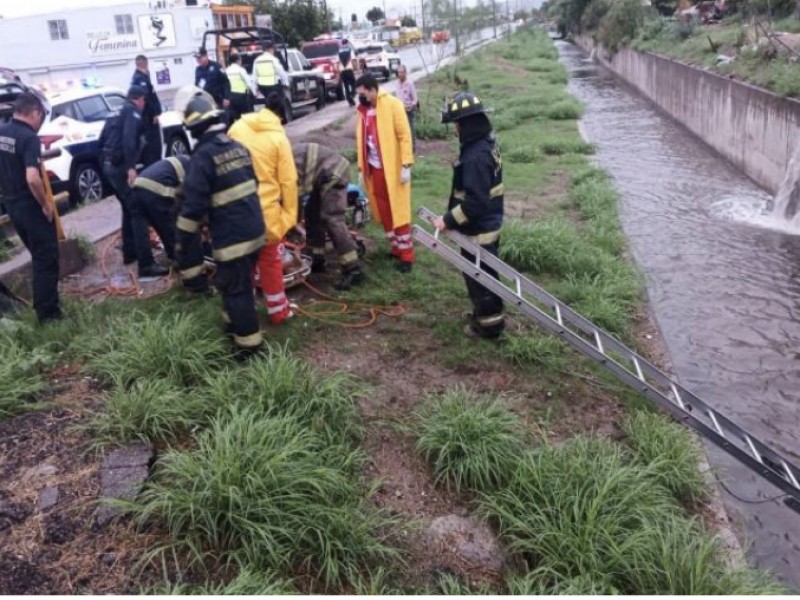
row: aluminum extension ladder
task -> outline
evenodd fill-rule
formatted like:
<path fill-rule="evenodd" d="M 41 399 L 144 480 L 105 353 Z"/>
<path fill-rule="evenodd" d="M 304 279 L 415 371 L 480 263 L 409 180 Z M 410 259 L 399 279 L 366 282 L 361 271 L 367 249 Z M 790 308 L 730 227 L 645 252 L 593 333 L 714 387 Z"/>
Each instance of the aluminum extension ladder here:
<path fill-rule="evenodd" d="M 630 387 L 654 402 L 678 421 L 690 427 L 788 495 L 784 503 L 800 513 L 800 469 L 789 461 L 719 413 L 635 352 L 496 257 L 485 251 L 468 237 L 449 229 L 442 234 L 457 246 L 476 257 L 474 261 L 466 259 L 451 245 L 442 241 L 439 230 L 431 234 L 417 224 L 411 229 L 414 238 L 468 276 L 479 282 L 532 319 L 540 326 L 598 363 Z M 426 222 L 431 225 L 436 215 L 424 207 L 416 212 Z M 481 262 L 497 271 L 502 280 L 497 280 L 481 268 Z"/>

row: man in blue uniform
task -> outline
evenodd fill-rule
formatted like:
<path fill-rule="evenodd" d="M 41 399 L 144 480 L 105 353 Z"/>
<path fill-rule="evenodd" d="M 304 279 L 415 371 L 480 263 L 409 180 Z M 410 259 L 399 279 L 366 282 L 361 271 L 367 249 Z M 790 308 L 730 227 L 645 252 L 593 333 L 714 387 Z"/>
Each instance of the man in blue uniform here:
<path fill-rule="evenodd" d="M 178 156 L 163 159 L 144 169 L 134 181 L 131 200 L 131 210 L 133 219 L 143 221 L 143 225 L 138 223 L 134 230 L 148 232 L 149 225 L 153 227 L 161 240 L 165 253 L 170 260 L 175 260 L 175 226 L 179 202 L 182 198 L 185 176 L 189 163 L 189 156 Z M 136 242 L 138 264 L 153 265 L 154 259 L 148 236 Z"/>
<path fill-rule="evenodd" d="M 62 317 L 58 295 L 59 255 L 58 239 L 54 220 L 53 207 L 48 201 L 40 172 L 40 143 L 37 133 L 46 115 L 46 111 L 38 97 L 30 93 L 23 93 L 15 100 L 13 117 L 9 122 L 0 126 L 0 197 L 19 237 L 32 256 L 34 308 L 41 323 Z"/>
<path fill-rule="evenodd" d="M 141 162 L 146 167 L 161 159 L 163 152 L 162 148 L 163 144 L 158 118 L 162 112 L 161 104 L 153 86 L 150 75 L 148 59 L 143 55 L 138 55 L 135 60 L 136 68 L 131 81 L 131 87 L 141 87 L 145 92 L 145 105 L 142 113 L 145 141 L 145 145 L 141 157 Z"/>
<path fill-rule="evenodd" d="M 145 223 L 140 219 L 134 219 L 131 210 L 132 186 L 137 176 L 136 168 L 143 145 L 143 123 L 142 114 L 145 104 L 145 91 L 139 86 L 129 88 L 128 101 L 124 104 L 119 113 L 108 118 L 100 136 L 100 145 L 102 149 L 104 174 L 111 184 L 122 207 L 122 243 L 123 261 L 126 265 L 138 261 L 137 240 L 141 243 L 146 239 L 149 246 L 149 233 Z M 155 263 L 149 264 L 138 263 L 139 277 L 143 280 L 160 277 L 168 273 L 168 269 Z"/>
<path fill-rule="evenodd" d="M 442 119 L 443 123 L 454 123 L 460 142 L 460 155 L 454 166 L 451 194 L 447 212 L 435 220 L 435 226 L 441 230 L 452 229 L 470 237 L 486 251 L 496 256 L 498 252 L 504 208 L 502 169 L 499 148 L 493 133 L 491 124 L 479 98 L 470 93 L 463 92 L 456 95 L 443 110 Z M 464 332 L 471 337 L 496 338 L 504 331 L 503 302 L 501 298 L 465 274 L 467 290 L 473 305 L 473 311 L 467 315 L 469 321 Z M 483 264 L 481 268 L 497 279 L 497 272 Z M 476 259 L 473 255 L 462 250 L 462 255 L 472 262 Z"/>
<path fill-rule="evenodd" d="M 191 291 L 203 293 L 209 290 L 200 233 L 201 225 L 207 221 L 217 268 L 215 283 L 223 298 L 223 315 L 226 323 L 225 330 L 232 337 L 239 357 L 247 357 L 260 348 L 263 342 L 254 299 L 252 277 L 259 253 L 266 242 L 264 225 L 252 160 L 247 150 L 225 134 L 224 111 L 217 109 L 211 98 L 200 93 L 189 100 L 184 112 L 183 124 L 198 141 L 191 158 L 184 185 L 184 196 L 177 221 L 177 235 L 176 254 L 181 277 L 185 287 Z"/>
<path fill-rule="evenodd" d="M 206 48 L 201 48 L 194 54 L 197 61 L 197 66 L 195 72 L 195 85 L 206 92 L 211 95 L 219 108 L 229 109 L 230 105 L 230 82 L 225 72 L 218 62 L 210 60 L 208 57 Z"/>

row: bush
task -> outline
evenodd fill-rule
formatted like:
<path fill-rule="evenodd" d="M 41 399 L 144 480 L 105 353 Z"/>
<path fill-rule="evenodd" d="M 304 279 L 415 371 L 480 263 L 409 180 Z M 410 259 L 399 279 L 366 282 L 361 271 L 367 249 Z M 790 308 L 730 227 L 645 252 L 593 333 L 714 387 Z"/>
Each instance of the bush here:
<path fill-rule="evenodd" d="M 43 368 L 49 364 L 51 359 L 49 355 L 41 349 L 30 351 L 8 335 L 0 333 L 0 419 L 6 418 L 22 412 L 26 407 L 26 403 L 37 398 L 39 394 L 45 387 L 45 382 L 42 376 Z"/>
<path fill-rule="evenodd" d="M 230 360 L 226 344 L 217 331 L 209 328 L 191 314 L 166 315 L 160 314 L 154 317 L 139 311 L 133 311 L 128 317 L 114 324 L 106 335 L 104 342 L 107 347 L 90 355 L 89 366 L 90 370 L 112 382 L 116 386 L 126 388 L 139 379 L 163 379 L 185 386 L 193 386 L 199 383 L 212 365 L 216 367 L 222 366 Z"/>
<path fill-rule="evenodd" d="M 280 573 L 301 570 L 321 579 L 329 587 L 340 586 L 372 560 L 385 560 L 392 552 L 374 533 L 381 522 L 377 514 L 365 506 L 352 477 L 327 461 L 318 436 L 290 417 L 266 417 L 256 408 L 235 408 L 214 419 L 209 429 L 198 437 L 196 447 L 186 452 L 167 450 L 153 480 L 130 508 L 140 524 L 163 523 L 172 538 L 171 543 L 156 550 L 186 553 L 199 563 L 213 556 L 224 564 L 247 565 L 258 571 L 266 569 Z"/>
<path fill-rule="evenodd" d="M 517 418 L 497 404 L 497 399 L 483 397 L 458 386 L 437 398 L 429 400 L 429 405 L 418 414 L 420 420 L 417 449 L 432 466 L 437 484 L 444 483 L 449 488 L 451 484 L 458 491 L 469 489 L 487 491 L 501 486 L 509 477 L 523 448 L 523 440 L 519 431 Z"/>
<path fill-rule="evenodd" d="M 649 471 L 662 487 L 663 486 L 679 501 L 688 504 L 692 504 L 707 498 L 708 488 L 699 467 L 703 459 L 701 450 L 688 429 L 659 414 L 640 410 L 628 415 L 623 422 L 622 427 L 628 438 L 628 443 L 632 450 L 636 461 L 646 467 L 650 467 Z"/>
<path fill-rule="evenodd" d="M 598 40 L 609 50 L 614 52 L 621 47 L 630 43 L 636 36 L 644 21 L 644 12 L 640 0 L 616 0 L 611 6 L 607 14 L 603 17 L 598 30 Z"/>

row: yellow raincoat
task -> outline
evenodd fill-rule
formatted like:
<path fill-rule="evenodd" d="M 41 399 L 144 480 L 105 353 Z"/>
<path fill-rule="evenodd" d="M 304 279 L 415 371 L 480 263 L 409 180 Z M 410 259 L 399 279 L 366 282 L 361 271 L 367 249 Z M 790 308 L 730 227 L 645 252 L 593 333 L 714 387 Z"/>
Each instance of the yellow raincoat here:
<path fill-rule="evenodd" d="M 267 232 L 267 242 L 272 244 L 280 242 L 289 230 L 297 224 L 298 216 L 298 200 L 297 173 L 289 140 L 278 117 L 267 108 L 258 112 L 244 115 L 230 128 L 228 135 L 246 147 L 251 154 L 258 183 L 258 192 Z"/>
<path fill-rule="evenodd" d="M 402 164 L 410 165 L 414 162 L 411 132 L 404 106 L 401 100 L 380 89 L 378 93 L 377 108 L 377 117 L 378 141 L 391 207 L 393 227 L 397 228 L 411 223 L 411 183 L 400 184 Z M 380 216 L 375 202 L 371 183 L 368 173 L 369 166 L 367 160 L 365 135 L 367 107 L 359 106 L 356 133 L 358 164 L 359 171 L 363 176 L 367 195 L 370 201 L 372 218 L 380 224 Z"/>

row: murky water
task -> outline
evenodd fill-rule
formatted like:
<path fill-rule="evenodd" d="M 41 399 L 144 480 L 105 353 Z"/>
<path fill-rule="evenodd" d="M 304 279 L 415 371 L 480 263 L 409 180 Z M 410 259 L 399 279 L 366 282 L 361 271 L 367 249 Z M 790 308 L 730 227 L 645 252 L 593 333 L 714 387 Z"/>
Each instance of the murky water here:
<path fill-rule="evenodd" d="M 557 41 L 562 60 L 571 74 L 570 89 L 587 108 L 583 124 L 590 140 L 598 145 L 597 161 L 613 175 L 621 195 L 621 217 L 634 257 L 645 276 L 649 298 L 679 379 L 689 389 L 757 437 L 790 456 L 800 455 L 800 236 L 767 228 L 769 220 L 760 215 L 771 205 L 771 198 L 721 157 L 601 67 L 575 46 Z M 724 492 L 725 501 L 733 516 L 740 515 L 752 563 L 770 569 L 796 589 L 800 589 L 800 515 L 769 499 L 780 492 L 714 448 L 709 457 L 729 489 L 743 498 L 761 503 L 745 503 Z"/>

